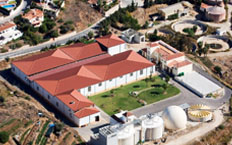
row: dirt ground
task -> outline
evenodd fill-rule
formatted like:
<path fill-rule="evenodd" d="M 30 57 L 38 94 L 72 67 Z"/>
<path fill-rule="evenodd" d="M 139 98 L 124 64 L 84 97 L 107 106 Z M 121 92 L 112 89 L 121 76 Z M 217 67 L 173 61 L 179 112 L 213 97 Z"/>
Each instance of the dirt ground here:
<path fill-rule="evenodd" d="M 232 145 L 229 143 L 232 136 L 232 118 L 228 118 L 228 120 L 223 124 L 223 128 L 222 126 L 221 129 L 219 127 L 215 129 L 215 130 L 211 132 L 200 140 L 201 141 L 197 141 L 191 145 Z"/>
<path fill-rule="evenodd" d="M 224 78 L 226 78 L 225 80 L 230 84 L 232 85 L 232 55 L 230 56 L 223 56 L 213 57 L 209 57 L 209 58 L 213 63 L 216 66 L 217 65 L 221 67 L 222 69 L 222 73 Z"/>
<path fill-rule="evenodd" d="M 132 16 L 137 19 L 140 25 L 144 25 L 146 21 L 149 21 L 150 19 L 150 15 L 152 15 L 158 12 L 158 10 L 157 12 L 158 8 L 162 8 L 168 6 L 165 4 L 161 4 L 157 5 L 153 5 L 152 7 L 146 9 L 142 8 L 138 8 L 137 10 L 132 13 Z"/>
<path fill-rule="evenodd" d="M 66 2 L 64 11 L 61 11 L 59 18 L 61 18 L 65 21 L 66 21 L 70 20 L 74 22 L 77 31 L 80 31 L 86 28 L 90 25 L 93 24 L 102 18 L 102 15 L 97 11 L 91 7 L 90 6 L 90 5 L 80 0 L 67 0 Z"/>

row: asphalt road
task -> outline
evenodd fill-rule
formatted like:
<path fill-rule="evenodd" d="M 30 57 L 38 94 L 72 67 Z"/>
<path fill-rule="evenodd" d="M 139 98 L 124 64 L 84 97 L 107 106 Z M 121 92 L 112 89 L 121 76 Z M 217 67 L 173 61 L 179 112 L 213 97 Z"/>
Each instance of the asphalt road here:
<path fill-rule="evenodd" d="M 171 105 L 180 105 L 186 103 L 191 104 L 189 105 L 198 104 L 204 104 L 209 106 L 213 109 L 215 109 L 219 107 L 229 100 L 230 97 L 232 93 L 232 90 L 231 90 L 223 85 L 218 81 L 211 76 L 200 68 L 196 66 L 194 66 L 194 70 L 198 72 L 207 78 L 220 86 L 224 87 L 225 89 L 225 95 L 221 98 L 217 99 L 213 99 L 203 98 L 199 97 L 199 96 L 192 92 L 188 89 L 181 85 L 177 82 L 173 80 L 171 80 L 171 83 L 175 86 L 180 89 L 181 93 L 179 95 L 160 101 L 156 103 L 139 108 L 131 111 L 132 113 L 138 117 L 145 114 L 152 113 L 156 113 L 162 111 L 167 107 Z"/>

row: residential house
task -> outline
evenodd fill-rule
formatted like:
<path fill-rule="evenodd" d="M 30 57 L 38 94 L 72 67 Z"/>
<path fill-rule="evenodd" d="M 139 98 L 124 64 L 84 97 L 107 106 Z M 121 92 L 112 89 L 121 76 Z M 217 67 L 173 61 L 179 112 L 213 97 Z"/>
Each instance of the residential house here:
<path fill-rule="evenodd" d="M 15 23 L 13 22 L 7 22 L 5 23 L 0 25 L 0 45 L 3 45 L 10 41 L 20 38 L 23 34 L 18 30 L 17 31 L 17 27 Z"/>
<path fill-rule="evenodd" d="M 43 21 L 44 21 L 44 16 L 43 11 L 42 11 L 38 9 L 32 9 L 24 15 L 22 17 L 29 20 L 30 23 L 35 27 L 39 27 L 41 26 Z"/>

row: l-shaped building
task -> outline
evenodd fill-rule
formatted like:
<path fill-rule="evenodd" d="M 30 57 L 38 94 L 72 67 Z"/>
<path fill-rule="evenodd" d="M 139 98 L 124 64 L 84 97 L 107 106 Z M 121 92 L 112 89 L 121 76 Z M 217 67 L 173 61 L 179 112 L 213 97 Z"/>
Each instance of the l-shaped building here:
<path fill-rule="evenodd" d="M 87 96 L 96 94 L 134 81 L 139 80 L 154 74 L 155 72 L 155 65 L 140 55 L 133 51 L 127 51 L 126 47 L 126 43 L 115 35 L 109 35 L 96 39 L 96 42 L 91 44 L 84 44 L 80 43 L 60 48 L 13 62 L 11 70 L 15 75 L 28 85 L 48 102 L 55 107 L 77 126 L 84 126 L 96 121 L 100 121 L 100 112 L 94 105 L 94 103 L 88 100 Z"/>

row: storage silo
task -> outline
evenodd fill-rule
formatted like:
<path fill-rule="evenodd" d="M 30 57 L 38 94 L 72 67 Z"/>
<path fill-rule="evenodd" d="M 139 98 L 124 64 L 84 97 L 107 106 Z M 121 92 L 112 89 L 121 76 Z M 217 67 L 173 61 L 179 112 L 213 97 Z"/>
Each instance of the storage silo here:
<path fill-rule="evenodd" d="M 142 128 L 144 135 L 143 134 L 145 141 L 151 141 L 161 138 L 163 134 L 164 127 L 164 123 L 162 118 L 158 116 L 147 116 L 147 119 L 143 120 L 142 123 Z"/>
<path fill-rule="evenodd" d="M 177 130 L 186 128 L 187 121 L 187 117 L 185 112 L 181 107 L 177 106 L 171 106 L 167 107 L 164 111 L 162 115 L 162 118 L 164 122 L 165 128 L 169 129 L 170 130 Z"/>
<path fill-rule="evenodd" d="M 121 130 L 118 134 L 118 145 L 132 145 L 136 144 L 134 142 L 134 129 L 133 125 L 129 125 L 127 126 Z"/>

